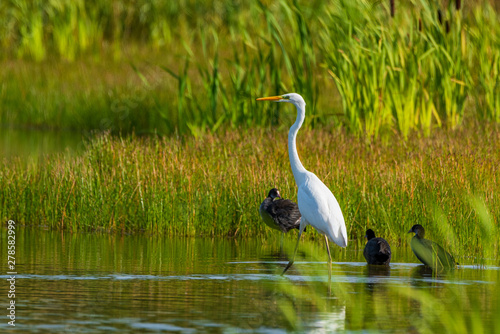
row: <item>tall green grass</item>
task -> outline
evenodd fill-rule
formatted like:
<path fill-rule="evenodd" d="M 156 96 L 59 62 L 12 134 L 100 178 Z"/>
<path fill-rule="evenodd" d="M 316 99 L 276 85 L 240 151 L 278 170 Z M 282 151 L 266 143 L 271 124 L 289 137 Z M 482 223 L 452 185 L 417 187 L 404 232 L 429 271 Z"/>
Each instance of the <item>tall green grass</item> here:
<path fill-rule="evenodd" d="M 352 133 L 372 139 L 396 132 L 407 138 L 414 133 L 428 135 L 437 127 L 457 128 L 465 118 L 498 122 L 499 99 L 500 15 L 486 0 L 458 9 L 423 0 L 398 3 L 393 18 L 387 3 L 367 1 L 317 1 L 313 3 L 296 0 L 235 2 L 225 0 L 204 2 L 182 1 L 73 1 L 61 0 L 48 2 L 11 0 L 0 5 L 0 35 L 3 48 L 0 93 L 0 121 L 3 125 L 96 130 L 110 130 L 115 133 L 202 134 L 229 128 L 284 124 L 276 107 L 254 103 L 255 97 L 294 91 L 303 94 L 308 104 L 307 125 L 344 125 Z"/>
<path fill-rule="evenodd" d="M 372 2 L 364 1 L 354 3 L 341 1 L 341 12 L 335 16 L 336 20 L 326 21 L 321 45 L 327 45 L 326 61 L 342 97 L 344 111 L 347 116 L 347 124 L 354 133 L 365 134 L 371 137 L 377 137 L 381 131 L 392 131 L 396 128 L 406 139 L 410 133 L 420 130 L 428 135 L 433 128 L 445 125 L 454 129 L 462 122 L 467 97 L 472 97 L 470 89 L 477 82 L 485 82 L 485 76 L 476 74 L 476 66 L 486 66 L 486 72 L 497 67 L 496 63 L 487 61 L 481 48 L 497 48 L 494 41 L 473 39 L 470 30 L 488 26 L 497 32 L 500 27 L 498 21 L 490 24 L 489 18 L 478 15 L 479 11 L 489 15 L 495 11 L 487 4 L 473 8 L 477 12 L 473 19 L 463 17 L 463 13 L 451 7 L 444 11 L 448 14 L 446 23 L 438 18 L 440 7 L 433 2 L 417 1 L 412 4 L 410 9 L 404 8 L 391 20 L 386 13 L 377 10 Z M 474 96 L 477 101 L 490 101 L 487 93 Z M 488 90 L 495 90 L 498 84 L 490 81 L 484 84 Z M 491 119 L 492 113 L 487 109 L 479 113 L 488 113 Z M 343 23 L 335 24 L 343 19 Z"/>
<path fill-rule="evenodd" d="M 286 131 L 274 132 L 234 130 L 217 136 L 207 135 L 202 139 L 183 137 L 166 139 L 129 137 L 121 139 L 106 135 L 88 142 L 81 156 L 69 159 L 63 155 L 48 156 L 27 164 L 21 159 L 4 160 L 0 169 L 0 216 L 2 220 L 11 219 L 23 224 L 69 230 L 130 232 L 143 231 L 156 234 L 253 236 L 271 233 L 259 218 L 258 207 L 270 188 L 277 186 L 285 197 L 296 200 L 296 187 L 289 165 L 286 146 Z M 390 146 L 364 144 L 364 139 L 355 139 L 340 132 L 306 131 L 299 135 L 299 149 L 305 167 L 318 175 L 337 197 L 345 217 L 350 245 L 363 247 L 365 228 L 373 228 L 377 234 L 385 237 L 396 247 L 407 241 L 409 227 L 418 223 L 426 227 L 428 237 L 439 242 L 452 251 L 460 263 L 480 263 L 484 257 L 498 258 L 498 244 L 484 244 L 483 237 L 498 230 L 499 202 L 497 194 L 500 187 L 498 165 L 500 148 L 499 131 L 474 128 L 467 131 L 459 131 L 450 135 L 396 142 Z"/>

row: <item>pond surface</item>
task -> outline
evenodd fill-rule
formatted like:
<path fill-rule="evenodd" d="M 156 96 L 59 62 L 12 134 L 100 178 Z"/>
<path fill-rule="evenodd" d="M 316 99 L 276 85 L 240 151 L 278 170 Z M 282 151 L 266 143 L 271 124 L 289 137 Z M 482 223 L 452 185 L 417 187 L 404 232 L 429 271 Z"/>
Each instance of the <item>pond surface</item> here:
<path fill-rule="evenodd" d="M 5 158 L 20 157 L 25 160 L 31 158 L 37 158 L 46 155 L 56 153 L 62 153 L 71 154 L 83 150 L 84 146 L 84 138 L 89 138 L 80 133 L 68 131 L 52 131 L 0 128 L 0 156 Z"/>
<path fill-rule="evenodd" d="M 320 241 L 302 241 L 298 259 L 285 276 L 279 276 L 288 260 L 280 249 L 279 237 L 258 239 L 207 239 L 154 237 L 135 235 L 76 234 L 19 228 L 16 232 L 16 331 L 25 333 L 62 332 L 80 333 L 169 332 L 244 332 L 277 333 L 293 330 L 315 332 L 422 332 L 451 329 L 477 319 L 486 333 L 500 328 L 498 317 L 498 286 L 500 269 L 494 265 L 481 268 L 464 265 L 452 272 L 435 277 L 419 265 L 406 248 L 393 248 L 393 262 L 389 268 L 370 268 L 363 262 L 362 251 L 344 250 L 332 245 L 334 260 L 329 284 L 325 249 Z M 8 288 L 6 270 L 4 265 L 1 274 L 0 295 L 5 303 Z M 7 241 L 6 228 L 1 228 L 1 257 L 6 258 Z M 284 249 L 292 250 L 295 234 L 285 240 Z M 4 315 L 0 331 L 8 327 Z"/>

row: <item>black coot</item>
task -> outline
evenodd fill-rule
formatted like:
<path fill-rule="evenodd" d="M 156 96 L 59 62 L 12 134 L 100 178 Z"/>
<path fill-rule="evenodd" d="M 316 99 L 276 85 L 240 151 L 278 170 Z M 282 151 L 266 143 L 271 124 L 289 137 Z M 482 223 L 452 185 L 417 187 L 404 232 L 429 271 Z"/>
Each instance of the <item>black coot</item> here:
<path fill-rule="evenodd" d="M 292 229 L 299 229 L 301 215 L 297 203 L 287 199 L 282 199 L 279 192 L 275 187 L 269 191 L 268 196 L 261 204 L 259 210 L 261 216 L 264 222 L 270 227 L 285 233 Z"/>
<path fill-rule="evenodd" d="M 375 237 L 375 233 L 371 229 L 367 229 L 365 237 L 369 240 L 368 241 L 365 246 L 363 254 L 368 264 L 379 265 L 389 265 L 391 258 L 391 251 L 390 247 L 388 243 L 385 239 L 379 237 Z"/>

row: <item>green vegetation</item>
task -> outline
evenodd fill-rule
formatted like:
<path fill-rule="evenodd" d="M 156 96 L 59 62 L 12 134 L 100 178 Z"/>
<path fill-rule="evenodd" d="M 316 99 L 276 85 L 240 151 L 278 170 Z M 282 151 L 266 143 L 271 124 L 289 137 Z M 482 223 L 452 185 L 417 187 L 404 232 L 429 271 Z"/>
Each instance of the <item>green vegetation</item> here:
<path fill-rule="evenodd" d="M 0 78 L 0 124 L 15 127 L 25 126 L 72 129 L 81 131 L 108 130 L 117 133 L 191 134 L 197 136 L 222 129 L 282 124 L 275 107 L 255 104 L 254 97 L 295 91 L 301 93 L 308 103 L 308 125 L 345 126 L 350 132 L 371 140 L 398 132 L 404 139 L 416 132 L 428 135 L 438 127 L 456 128 L 466 119 L 500 122 L 500 16 L 488 1 L 466 4 L 464 8 L 456 9 L 453 1 L 438 3 L 422 0 L 397 2 L 395 16 L 391 17 L 388 2 L 334 0 L 313 2 L 294 0 L 237 2 L 225 0 L 200 2 L 187 0 L 175 1 L 127 1 L 11 0 L 0 3 L 0 42 L 3 48 Z"/>
<path fill-rule="evenodd" d="M 258 207 L 270 188 L 277 186 L 285 197 L 295 199 L 296 190 L 287 155 L 286 131 L 273 132 L 255 131 L 231 131 L 217 136 L 207 135 L 201 140 L 193 138 L 115 138 L 107 134 L 89 142 L 81 156 L 70 159 L 63 155 L 53 155 L 28 164 L 20 159 L 3 160 L 0 170 L 0 217 L 31 225 L 41 225 L 74 231 L 146 231 L 153 234 L 254 236 L 272 233 L 260 220 Z M 485 244 L 484 236 L 498 234 L 500 176 L 498 166 L 500 159 L 500 130 L 472 128 L 423 139 L 395 142 L 391 145 L 370 146 L 339 131 L 304 131 L 299 134 L 299 151 L 305 167 L 319 175 L 338 199 L 346 220 L 351 245 L 364 246 L 364 232 L 368 226 L 396 247 L 409 241 L 411 236 L 406 233 L 412 225 L 419 223 L 426 227 L 426 236 L 451 251 L 459 263 L 479 263 L 485 258 L 498 258 L 498 243 Z M 306 233 L 314 238 L 317 233 Z"/>

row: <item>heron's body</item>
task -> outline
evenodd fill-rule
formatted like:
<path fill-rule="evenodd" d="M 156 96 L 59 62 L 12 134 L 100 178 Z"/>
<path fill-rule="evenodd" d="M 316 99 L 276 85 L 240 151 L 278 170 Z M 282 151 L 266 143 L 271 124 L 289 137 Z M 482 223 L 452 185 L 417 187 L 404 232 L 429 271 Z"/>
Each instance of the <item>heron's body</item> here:
<path fill-rule="evenodd" d="M 379 237 L 375 237 L 375 233 L 370 229 L 365 233 L 368 240 L 365 246 L 363 254 L 368 264 L 377 265 L 389 265 L 392 256 L 390 247 L 388 242 L 384 239 Z"/>
<path fill-rule="evenodd" d="M 297 196 L 299 209 L 302 216 L 297 244 L 295 251 L 296 252 L 301 235 L 307 224 L 312 226 L 327 238 L 334 242 L 341 247 L 347 247 L 347 234 L 344 219 L 339 205 L 336 199 L 328 187 L 314 174 L 306 170 L 301 163 L 296 148 L 296 138 L 298 131 L 302 125 L 305 118 L 305 102 L 301 96 L 294 93 L 284 95 L 257 99 L 260 100 L 269 100 L 279 102 L 288 102 L 294 104 L 297 109 L 297 117 L 295 123 L 291 126 L 288 136 L 288 146 L 290 163 L 295 180 L 298 187 L 298 192 Z M 331 258 L 327 240 L 325 238 L 330 261 Z M 285 269 L 284 272 L 292 265 L 293 261 L 292 259 Z"/>
<path fill-rule="evenodd" d="M 291 200 L 285 199 L 281 199 L 277 189 L 274 188 L 269 191 L 269 194 L 259 207 L 259 212 L 265 224 L 270 227 L 285 233 L 293 229 L 300 229 L 300 221 L 301 215 L 297 204 Z"/>
<path fill-rule="evenodd" d="M 324 183 L 314 174 L 310 172 L 306 172 L 301 183 L 298 187 L 298 203 L 299 209 L 302 214 L 302 224 L 312 226 L 331 241 L 342 247 L 347 247 L 347 236 L 346 229 L 342 213 L 339 205 L 335 197 Z"/>
<path fill-rule="evenodd" d="M 456 263 L 452 255 L 445 250 L 438 244 L 430 240 L 424 238 L 425 234 L 425 229 L 419 224 L 413 226 L 409 233 L 415 233 L 415 235 L 412 239 L 410 244 L 412 250 L 417 258 L 424 264 L 432 268 L 439 269 L 455 268 Z"/>

